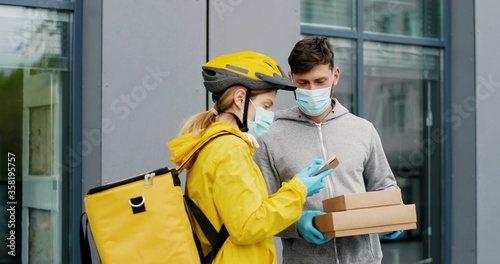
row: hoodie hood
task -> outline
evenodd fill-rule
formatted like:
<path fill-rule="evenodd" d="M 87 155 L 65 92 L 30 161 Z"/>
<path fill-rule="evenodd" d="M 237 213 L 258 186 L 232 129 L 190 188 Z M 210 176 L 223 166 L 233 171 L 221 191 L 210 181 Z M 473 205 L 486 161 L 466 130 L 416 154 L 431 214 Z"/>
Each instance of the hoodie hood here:
<path fill-rule="evenodd" d="M 189 169 L 194 161 L 194 159 L 192 159 L 202 147 L 212 139 L 221 135 L 230 134 L 237 136 L 243 140 L 252 148 L 252 145 L 245 135 L 238 129 L 225 122 L 213 122 L 200 136 L 196 137 L 191 133 L 180 136 L 167 143 L 169 148 L 172 153 L 171 162 L 178 166 L 180 172 L 184 169 Z"/>
<path fill-rule="evenodd" d="M 285 110 L 276 111 L 275 116 L 275 121 L 280 120 L 291 120 L 301 122 L 306 122 L 315 123 L 307 117 L 299 110 L 298 105 L 293 107 Z M 349 110 L 339 103 L 335 97 L 332 100 L 333 107 L 331 112 L 323 119 L 322 123 L 327 123 L 334 119 L 349 113 Z"/>

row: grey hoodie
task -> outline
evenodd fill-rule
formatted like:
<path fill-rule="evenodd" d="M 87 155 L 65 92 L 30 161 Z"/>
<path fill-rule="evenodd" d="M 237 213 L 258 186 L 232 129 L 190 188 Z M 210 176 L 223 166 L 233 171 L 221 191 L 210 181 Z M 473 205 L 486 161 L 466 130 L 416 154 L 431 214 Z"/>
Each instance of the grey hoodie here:
<path fill-rule="evenodd" d="M 336 154 L 340 163 L 330 176 L 324 179 L 325 186 L 320 193 L 308 198 L 302 211 L 313 210 L 322 210 L 322 200 L 344 194 L 398 188 L 395 178 L 386 159 L 379 135 L 373 125 L 368 121 L 352 114 L 334 98 L 334 110 L 324 118 L 323 122 L 318 124 L 301 114 L 297 106 L 286 110 L 276 112 L 274 122 L 269 131 L 260 140 L 260 147 L 256 150 L 254 158 L 266 179 L 270 194 L 275 193 L 281 185 L 310 164 L 313 159 L 318 158 L 325 160 Z M 377 234 L 337 238 L 321 245 L 309 243 L 300 237 L 295 224 L 278 234 L 283 240 L 283 264 L 304 264 L 308 263 L 321 264 L 325 263 L 356 264 L 372 264 L 381 262 L 382 254 L 379 238 Z"/>

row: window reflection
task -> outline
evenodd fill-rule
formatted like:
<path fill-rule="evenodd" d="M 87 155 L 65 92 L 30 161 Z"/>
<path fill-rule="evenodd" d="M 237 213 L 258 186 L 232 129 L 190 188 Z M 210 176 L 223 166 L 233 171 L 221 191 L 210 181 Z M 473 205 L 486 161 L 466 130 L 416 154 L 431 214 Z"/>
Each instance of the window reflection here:
<path fill-rule="evenodd" d="M 440 50 L 416 46 L 388 44 L 372 42 L 365 42 L 364 46 L 365 62 L 365 81 L 364 86 L 365 98 L 371 98 L 365 101 L 365 117 L 372 121 L 377 128 L 384 143 L 388 157 L 393 162 L 398 162 L 395 156 L 409 152 L 422 143 L 423 136 L 425 107 L 427 98 L 426 88 L 429 83 L 434 90 L 440 90 L 441 84 L 441 76 L 440 63 L 441 59 Z M 414 165 L 421 166 L 418 162 L 413 162 Z"/>
<path fill-rule="evenodd" d="M 348 0 L 326 1 L 328 0 L 303 0 L 301 3 L 301 21 L 303 25 L 310 25 L 336 28 L 348 30 L 356 30 L 356 1 Z"/>
<path fill-rule="evenodd" d="M 364 23 L 363 27 L 364 32 L 368 32 L 388 34 L 415 37 L 421 37 L 438 39 L 442 39 L 442 1 L 428 0 L 422 0 L 418 1 L 412 0 L 363 0 Z"/>
<path fill-rule="evenodd" d="M 439 101 L 442 88 L 442 53 L 440 49 L 408 45 L 402 45 L 371 42 L 364 42 L 364 95 L 365 117 L 373 123 L 380 135 L 386 155 L 403 195 L 403 202 L 410 204 L 416 204 L 418 221 L 418 229 L 405 231 L 399 239 L 403 239 L 404 243 L 392 243 L 383 245 L 384 253 L 393 253 L 405 263 L 416 263 L 427 259 L 430 255 L 431 233 L 427 233 L 431 226 L 431 206 L 441 206 L 439 195 L 434 195 L 429 191 L 431 184 L 442 177 L 434 170 L 442 165 L 439 158 L 432 158 L 439 155 L 440 142 L 431 142 L 430 127 L 434 126 L 439 127 L 438 120 L 432 116 L 439 116 L 439 105 L 434 103 Z M 404 248 L 411 253 L 403 256 L 398 253 Z M 439 230 L 438 225 L 433 228 Z"/>
<path fill-rule="evenodd" d="M 334 48 L 334 64 L 341 70 L 340 78 L 334 92 L 334 97 L 338 99 L 341 104 L 351 111 L 355 113 L 356 87 L 356 56 L 357 58 L 356 49 L 356 43 L 352 40 L 336 38 L 331 38 L 330 41 Z"/>

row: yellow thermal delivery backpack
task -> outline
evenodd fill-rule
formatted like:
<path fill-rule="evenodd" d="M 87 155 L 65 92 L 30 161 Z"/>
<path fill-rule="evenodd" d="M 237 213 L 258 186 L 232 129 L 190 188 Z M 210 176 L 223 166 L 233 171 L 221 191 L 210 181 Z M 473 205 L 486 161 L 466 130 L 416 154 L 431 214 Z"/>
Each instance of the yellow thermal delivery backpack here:
<path fill-rule="evenodd" d="M 213 227 L 196 205 L 187 196 L 183 196 L 177 169 L 166 167 L 94 188 L 89 191 L 84 200 L 87 218 L 99 257 L 104 264 L 113 263 L 179 263 L 183 264 L 210 263 L 220 247 L 227 237 L 227 231 L 224 225 L 219 234 Z M 210 242 L 218 245 L 213 245 L 211 254 L 204 256 L 199 245 L 199 241 L 193 231 L 188 213 L 192 213 L 202 228 L 208 225 L 209 234 L 205 233 Z M 89 236 L 86 234 L 88 229 L 83 218 L 85 212 L 82 216 L 83 223 L 80 233 L 82 263 L 91 263 Z M 186 203 L 193 207 L 188 210 Z"/>

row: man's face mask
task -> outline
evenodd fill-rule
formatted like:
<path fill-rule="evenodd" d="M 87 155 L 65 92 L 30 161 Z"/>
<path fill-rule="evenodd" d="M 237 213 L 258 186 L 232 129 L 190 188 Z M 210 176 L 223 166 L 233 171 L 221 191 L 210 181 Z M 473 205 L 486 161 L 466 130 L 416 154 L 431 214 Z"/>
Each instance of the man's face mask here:
<path fill-rule="evenodd" d="M 262 136 L 269 130 L 274 118 L 274 112 L 263 109 L 265 108 L 260 107 L 256 107 L 254 103 L 253 103 L 251 99 L 250 101 L 256 110 L 255 117 L 255 121 L 253 121 L 247 120 L 248 124 L 249 133 L 258 138 Z"/>
<path fill-rule="evenodd" d="M 296 90 L 296 100 L 299 108 L 306 114 L 310 116 L 318 116 L 324 113 L 328 107 L 331 103 L 330 92 L 331 94 L 331 85 L 327 87 L 318 89 L 309 90 L 298 88 Z"/>

